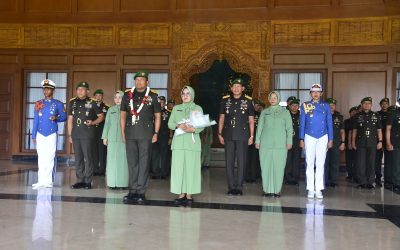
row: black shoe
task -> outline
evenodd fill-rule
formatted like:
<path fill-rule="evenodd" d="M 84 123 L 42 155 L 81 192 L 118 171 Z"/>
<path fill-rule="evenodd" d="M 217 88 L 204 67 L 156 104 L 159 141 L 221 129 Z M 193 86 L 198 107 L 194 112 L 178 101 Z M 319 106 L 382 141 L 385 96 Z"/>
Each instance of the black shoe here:
<path fill-rule="evenodd" d="M 235 195 L 235 191 L 233 189 L 229 189 L 231 190 L 228 190 L 227 195 L 231 195 L 229 196 Z"/>
<path fill-rule="evenodd" d="M 174 200 L 176 204 L 180 204 L 185 203 L 187 199 L 186 196 L 187 195 L 184 196 L 180 198 L 178 198 Z"/>
<path fill-rule="evenodd" d="M 138 195 L 134 193 L 128 193 L 127 195 L 123 197 L 123 200 L 124 202 L 135 201 L 137 200 L 137 197 Z"/>
<path fill-rule="evenodd" d="M 190 198 L 187 198 L 186 201 L 189 205 L 190 204 L 194 202 L 194 199 L 192 198 L 188 199 Z"/>
<path fill-rule="evenodd" d="M 276 198 L 279 198 L 281 195 L 277 193 L 272 195 Z"/>
<path fill-rule="evenodd" d="M 91 183 L 85 183 L 84 185 L 84 189 L 92 189 L 92 187 Z"/>
<path fill-rule="evenodd" d="M 138 194 L 137 197 L 137 202 L 144 202 L 146 200 L 145 195 L 146 194 Z"/>
<path fill-rule="evenodd" d="M 76 183 L 72 185 L 71 188 L 74 189 L 81 189 L 85 187 L 87 185 L 84 183 Z"/>
<path fill-rule="evenodd" d="M 242 190 L 236 189 L 235 191 L 235 195 L 237 195 L 242 196 L 243 194 Z"/>
<path fill-rule="evenodd" d="M 382 187 L 382 184 L 380 180 L 377 180 L 375 181 L 376 187 Z"/>
<path fill-rule="evenodd" d="M 398 193 L 400 193 L 400 185 L 393 185 L 393 192 Z"/>
<path fill-rule="evenodd" d="M 372 184 L 368 184 L 367 183 L 366 188 L 370 190 L 374 190 L 375 188 Z"/>
<path fill-rule="evenodd" d="M 268 193 L 263 193 L 263 197 L 272 197 L 273 195 L 274 194 Z"/>

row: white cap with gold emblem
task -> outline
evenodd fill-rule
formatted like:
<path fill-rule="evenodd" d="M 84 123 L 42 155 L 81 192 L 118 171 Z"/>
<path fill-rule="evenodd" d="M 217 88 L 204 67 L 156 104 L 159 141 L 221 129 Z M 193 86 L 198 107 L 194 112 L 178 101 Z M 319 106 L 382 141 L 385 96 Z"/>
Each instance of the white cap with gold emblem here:
<path fill-rule="evenodd" d="M 321 85 L 319 84 L 313 84 L 311 88 L 310 87 L 310 92 L 321 92 L 323 91 Z"/>
<path fill-rule="evenodd" d="M 50 88 L 55 89 L 55 84 L 52 80 L 46 79 L 41 82 L 42 88 Z"/>

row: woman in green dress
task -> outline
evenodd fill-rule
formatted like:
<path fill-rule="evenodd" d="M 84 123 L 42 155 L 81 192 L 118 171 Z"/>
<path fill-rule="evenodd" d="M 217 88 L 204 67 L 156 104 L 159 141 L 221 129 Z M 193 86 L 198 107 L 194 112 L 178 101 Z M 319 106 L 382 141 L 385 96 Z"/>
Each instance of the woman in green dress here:
<path fill-rule="evenodd" d="M 261 165 L 264 196 L 269 196 L 280 197 L 287 155 L 287 150 L 291 149 L 292 145 L 292 135 L 293 131 L 292 124 L 292 120 L 289 111 L 279 105 L 280 100 L 280 96 L 277 91 L 273 91 L 267 96 L 271 106 L 261 112 L 257 128 L 255 145 L 259 152 Z"/>
<path fill-rule="evenodd" d="M 189 203 L 193 202 L 192 194 L 197 194 L 201 192 L 201 142 L 199 134 L 203 129 L 196 129 L 192 126 L 186 123 L 182 123 L 183 120 L 189 119 L 191 112 L 202 112 L 202 108 L 194 103 L 195 93 L 193 89 L 189 86 L 185 86 L 181 92 L 182 101 L 183 103 L 174 107 L 168 122 L 168 127 L 172 130 L 181 129 L 186 133 L 179 135 L 174 135 L 172 142 L 171 181 L 170 191 L 175 194 L 179 195 L 175 201 L 178 203 Z"/>
<path fill-rule="evenodd" d="M 122 98 L 124 94 L 122 91 L 117 91 L 114 97 L 115 105 L 108 110 L 102 135 L 104 145 L 107 145 L 107 156 L 106 179 L 106 185 L 112 189 L 123 188 L 128 187 L 129 178 L 127 160 L 125 146 L 124 142 L 122 140 L 120 124 L 120 106 Z"/>

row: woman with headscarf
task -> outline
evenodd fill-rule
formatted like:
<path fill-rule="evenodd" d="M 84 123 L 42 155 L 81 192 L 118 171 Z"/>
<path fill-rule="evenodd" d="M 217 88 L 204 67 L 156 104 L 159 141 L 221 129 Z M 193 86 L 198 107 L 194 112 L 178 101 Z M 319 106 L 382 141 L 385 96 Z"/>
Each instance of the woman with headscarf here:
<path fill-rule="evenodd" d="M 271 106 L 261 112 L 257 128 L 255 145 L 259 150 L 262 174 L 264 196 L 269 196 L 280 197 L 287 155 L 287 151 L 292 148 L 292 132 L 293 134 L 292 120 L 289 111 L 279 105 L 280 100 L 280 96 L 277 91 L 273 91 L 267 96 Z"/>
<path fill-rule="evenodd" d="M 115 105 L 108 110 L 102 135 L 103 144 L 107 146 L 107 156 L 106 179 L 106 185 L 112 189 L 123 188 L 128 187 L 129 178 L 127 161 L 125 145 L 122 140 L 120 124 L 120 106 L 123 95 L 124 97 L 124 92 L 119 90 L 115 93 L 114 97 L 114 101 Z"/>
<path fill-rule="evenodd" d="M 170 191 L 175 194 L 179 195 L 175 201 L 179 204 L 184 203 L 189 203 L 193 202 L 192 194 L 197 194 L 201 192 L 201 142 L 199 134 L 203 129 L 197 129 L 187 123 L 182 123 L 182 121 L 189 119 L 191 112 L 202 112 L 202 108 L 194 103 L 195 93 L 193 89 L 189 86 L 185 86 L 181 91 L 182 104 L 175 106 L 172 111 L 170 118 L 168 122 L 168 127 L 172 130 L 181 129 L 186 133 L 179 135 L 174 135 L 172 142 L 171 181 Z"/>

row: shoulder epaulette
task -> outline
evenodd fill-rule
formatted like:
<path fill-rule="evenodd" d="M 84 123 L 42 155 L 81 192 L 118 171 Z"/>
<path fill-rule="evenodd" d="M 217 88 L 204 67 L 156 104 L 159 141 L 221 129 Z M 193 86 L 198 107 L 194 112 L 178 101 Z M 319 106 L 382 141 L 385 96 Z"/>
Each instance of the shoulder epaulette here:
<path fill-rule="evenodd" d="M 226 95 L 222 97 L 222 99 L 226 99 L 230 97 L 230 95 Z"/>
<path fill-rule="evenodd" d="M 72 101 L 76 99 L 76 97 L 74 97 L 69 100 Z"/>
<path fill-rule="evenodd" d="M 129 88 L 127 89 L 123 92 L 128 92 L 132 90 Z"/>
<path fill-rule="evenodd" d="M 150 89 L 151 92 L 155 94 L 159 94 L 158 93 L 156 90 Z"/>
<path fill-rule="evenodd" d="M 252 97 L 251 97 L 247 95 L 245 95 L 245 99 L 246 98 L 250 100 L 252 100 Z"/>

